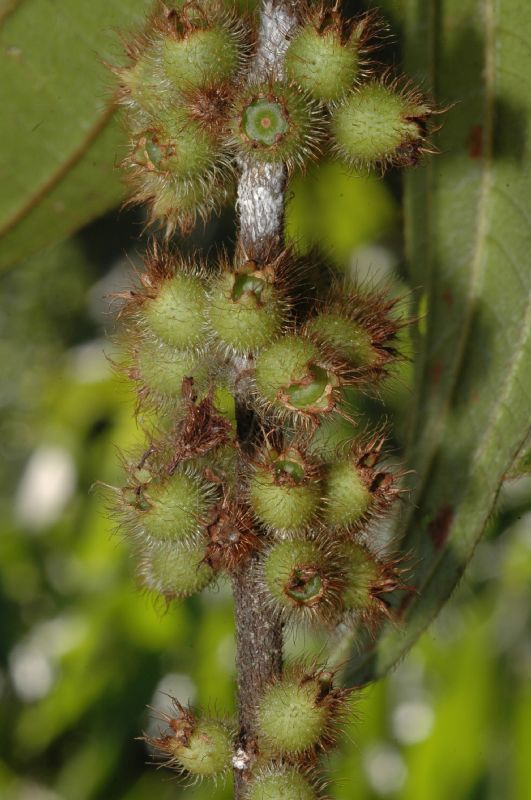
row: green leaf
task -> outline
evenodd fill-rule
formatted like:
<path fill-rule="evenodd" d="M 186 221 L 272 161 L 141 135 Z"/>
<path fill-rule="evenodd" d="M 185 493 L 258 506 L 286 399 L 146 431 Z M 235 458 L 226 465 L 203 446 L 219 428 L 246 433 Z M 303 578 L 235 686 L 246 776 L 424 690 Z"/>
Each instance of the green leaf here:
<path fill-rule="evenodd" d="M 5 266 L 61 238 L 118 203 L 124 191 L 116 166 L 125 144 L 113 107 L 113 79 L 103 62 L 118 63 L 122 56 L 119 32 L 139 28 L 153 0 L 70 0 L 62 4 L 50 0 L 5 0 L 0 5 L 0 66 L 2 81 L 0 86 L 1 128 L 0 178 L 4 189 L 0 195 L 0 266 Z"/>
<path fill-rule="evenodd" d="M 521 452 L 518 456 L 507 475 L 507 480 L 512 480 L 526 476 L 531 476 L 531 446 L 529 442 L 526 442 Z"/>
<path fill-rule="evenodd" d="M 501 484 L 528 436 L 529 424 L 531 357 L 530 324 L 530 270 L 531 234 L 528 181 L 531 166 L 529 94 L 529 43 L 531 39 L 531 10 L 526 0 L 449 0 L 445 2 L 408 0 L 405 4 L 405 49 L 409 72 L 433 88 L 437 103 L 449 107 L 436 142 L 442 153 L 406 176 L 406 236 L 412 285 L 423 287 L 419 303 L 428 310 L 417 334 L 417 383 L 412 419 L 408 464 L 415 472 L 405 518 L 401 552 L 414 564 L 409 579 L 419 594 L 406 594 L 398 608 L 400 624 L 386 627 L 378 641 L 357 646 L 345 671 L 349 682 L 365 682 L 382 675 L 401 658 L 430 623 L 457 585 L 491 514 Z"/>

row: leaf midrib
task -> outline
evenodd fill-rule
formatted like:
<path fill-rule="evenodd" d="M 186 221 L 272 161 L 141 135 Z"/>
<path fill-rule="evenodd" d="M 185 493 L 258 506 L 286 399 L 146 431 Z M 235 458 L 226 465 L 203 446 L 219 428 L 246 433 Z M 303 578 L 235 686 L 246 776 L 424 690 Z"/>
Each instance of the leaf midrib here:
<path fill-rule="evenodd" d="M 34 191 L 25 204 L 18 209 L 0 228 L 0 238 L 14 228 L 35 206 L 43 200 L 80 160 L 91 145 L 110 121 L 115 111 L 114 105 L 110 105 L 90 129 L 88 134 L 78 147 L 60 167 L 53 173 Z"/>
<path fill-rule="evenodd" d="M 425 441 L 425 446 L 430 448 L 430 452 L 425 462 L 423 473 L 418 475 L 414 502 L 410 514 L 405 517 L 403 523 L 404 538 L 407 539 L 410 522 L 414 517 L 416 507 L 420 505 L 427 489 L 428 479 L 433 467 L 451 405 L 454 399 L 459 377 L 464 367 L 464 361 L 480 288 L 483 273 L 482 258 L 486 243 L 486 232 L 488 228 L 488 204 L 493 185 L 493 156 L 496 72 L 495 55 L 495 23 L 494 0 L 485 0 L 486 33 L 485 38 L 485 107 L 484 124 L 485 138 L 484 163 L 477 217 L 478 222 L 476 241 L 467 297 L 464 307 L 466 311 L 457 341 L 456 354 L 450 374 L 445 398 L 438 407 L 439 411 L 436 418 L 434 435 Z M 426 336 L 422 360 L 420 386 L 426 385 L 426 369 L 428 361 L 428 341 Z M 428 287 L 429 297 L 433 297 L 433 278 L 435 269 L 432 250 L 428 262 L 430 266 Z M 416 403 L 414 420 L 412 426 L 412 438 L 417 431 L 420 415 L 420 395 Z M 436 14 L 432 13 L 431 23 L 435 24 Z M 433 165 L 429 175 L 433 178 Z"/>

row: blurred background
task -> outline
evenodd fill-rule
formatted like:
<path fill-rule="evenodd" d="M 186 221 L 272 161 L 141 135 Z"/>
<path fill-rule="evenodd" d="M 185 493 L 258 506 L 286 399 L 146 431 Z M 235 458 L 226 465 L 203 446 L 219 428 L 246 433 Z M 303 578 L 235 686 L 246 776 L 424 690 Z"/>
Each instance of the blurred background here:
<path fill-rule="evenodd" d="M 38 198 L 31 186 L 36 168 L 29 153 L 26 177 L 10 192 L 2 191 L 2 219 L 9 219 L 0 249 L 0 367 L 0 797 L 4 800 L 199 800 L 231 798 L 230 785 L 187 788 L 151 764 L 144 744 L 134 738 L 153 724 L 146 706 L 165 707 L 169 695 L 225 715 L 234 713 L 234 643 L 231 596 L 226 584 L 166 611 L 135 589 L 128 549 L 105 514 L 106 497 L 98 483 L 121 484 L 118 452 L 130 448 L 140 436 L 134 421 L 132 393 L 111 368 L 115 327 L 112 293 L 129 288 L 146 241 L 142 211 L 118 210 L 122 184 L 107 166 L 120 141 L 118 126 L 101 150 L 75 162 L 83 174 L 56 181 L 52 192 Z M 527 800 L 531 793 L 531 483 L 528 477 L 507 481 L 485 537 L 461 585 L 427 634 L 389 677 L 363 692 L 338 752 L 330 759 L 331 795 L 338 800 Z M 395 175 L 386 180 L 346 175 L 337 165 L 327 164 L 291 182 L 287 233 L 302 251 L 316 244 L 346 274 L 385 283 L 401 296 L 409 292 L 401 238 L 400 185 Z M 8 63 L 24 54 L 22 41 L 34 42 L 38 23 L 28 31 L 26 14 L 50 14 L 52 0 L 29 0 L 20 4 L 0 1 L 1 51 Z M 396 449 L 400 452 L 411 398 L 412 365 L 405 363 L 382 393 L 387 415 L 394 423 Z M 181 244 L 211 248 L 230 237 L 235 222 L 229 212 Z M 120 13 L 108 10 L 100 21 L 97 32 L 112 30 Z M 100 110 L 109 99 L 97 81 L 90 95 Z M 379 418 L 383 408 L 372 402 L 359 409 L 369 419 Z M 25 102 L 12 99 L 16 111 L 6 125 L 19 123 Z M 21 188 L 30 186 L 36 199 L 28 207 Z M 65 68 L 59 56 L 49 59 L 48 70 Z M 3 178 L 15 170 L 9 157 L 2 162 Z M 42 124 L 57 130 L 58 121 L 44 114 Z M 72 19 L 58 13 L 57 27 L 72 25 Z M 139 18 L 147 4 L 138 1 L 131 12 Z M 302 643 L 289 639 L 288 653 L 296 652 Z M 38 85 L 39 64 L 29 69 Z M 323 645 L 304 640 L 305 650 Z M 94 62 L 93 40 L 86 49 Z"/>

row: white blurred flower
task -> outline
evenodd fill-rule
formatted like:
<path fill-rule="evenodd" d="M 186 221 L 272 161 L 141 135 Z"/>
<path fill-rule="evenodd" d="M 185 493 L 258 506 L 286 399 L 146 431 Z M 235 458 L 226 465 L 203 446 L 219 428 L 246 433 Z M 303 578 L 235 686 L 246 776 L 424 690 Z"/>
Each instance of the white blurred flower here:
<path fill-rule="evenodd" d="M 400 790 L 404 784 L 407 774 L 407 767 L 399 751 L 390 745 L 383 743 L 379 743 L 371 747 L 364 753 L 363 762 L 364 769 L 369 783 L 375 792 L 380 795 L 388 795 Z"/>
<path fill-rule="evenodd" d="M 20 479 L 15 498 L 15 516 L 20 524 L 37 532 L 53 524 L 60 516 L 74 493 L 77 480 L 76 465 L 70 453 L 65 449 L 57 446 L 43 445 L 33 452 Z"/>
<path fill-rule="evenodd" d="M 57 676 L 57 665 L 60 658 L 80 644 L 87 632 L 87 628 L 82 619 L 65 616 L 46 621 L 34 627 L 27 636 L 15 645 L 9 655 L 9 672 L 17 695 L 25 702 L 31 702 L 41 699 L 50 692 Z"/>
<path fill-rule="evenodd" d="M 434 712 L 430 705 L 421 700 L 414 700 L 401 703 L 394 709 L 392 716 L 392 726 L 393 732 L 397 740 L 403 744 L 413 744 L 421 741 L 428 737 L 433 727 L 434 721 Z"/>
<path fill-rule="evenodd" d="M 393 278 L 397 263 L 397 258 L 395 253 L 391 249 L 380 244 L 371 244 L 357 248 L 352 255 L 350 273 L 353 282 L 362 284 L 366 283 L 376 286 L 387 283 Z"/>
<path fill-rule="evenodd" d="M 17 787 L 16 791 L 12 794 L 9 794 L 7 800 L 63 800 L 62 796 L 51 790 L 35 783 L 25 782 Z"/>
<path fill-rule="evenodd" d="M 47 695 L 52 687 L 55 679 L 55 672 L 50 658 L 35 642 L 25 641 L 16 645 L 9 654 L 9 668 L 11 679 L 18 697 L 25 702 L 32 702 L 40 699 Z"/>

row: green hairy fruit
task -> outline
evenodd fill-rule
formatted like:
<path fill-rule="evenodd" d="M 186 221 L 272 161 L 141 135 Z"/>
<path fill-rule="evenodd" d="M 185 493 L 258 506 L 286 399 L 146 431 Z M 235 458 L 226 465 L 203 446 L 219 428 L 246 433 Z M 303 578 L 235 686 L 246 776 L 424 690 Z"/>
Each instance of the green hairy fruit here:
<path fill-rule="evenodd" d="M 388 369 L 400 356 L 397 344 L 399 331 L 410 323 L 403 314 L 400 298 L 389 297 L 380 289 L 364 289 L 358 286 L 348 288 L 337 285 L 332 290 L 321 311 L 309 319 L 304 328 L 305 334 L 319 345 L 329 349 L 347 364 L 351 371 L 351 376 L 355 381 L 376 382 L 387 375 Z"/>
<path fill-rule="evenodd" d="M 256 359 L 255 378 L 258 392 L 275 410 L 290 410 L 296 413 L 318 414 L 330 411 L 334 406 L 333 390 L 339 383 L 339 378 L 323 364 L 323 358 L 318 346 L 309 340 L 293 333 L 283 337 L 262 351 Z"/>
<path fill-rule="evenodd" d="M 345 560 L 345 573 L 347 578 L 342 596 L 344 604 L 347 609 L 366 611 L 370 608 L 373 601 L 372 590 L 378 581 L 380 574 L 379 564 L 376 558 L 363 546 L 353 542 L 346 542 L 341 547 L 342 556 Z"/>
<path fill-rule="evenodd" d="M 325 102 L 330 102 L 338 99 L 352 86 L 358 75 L 358 49 L 356 40 L 342 44 L 339 32 L 333 29 L 322 32 L 318 31 L 311 25 L 307 25 L 299 32 L 290 45 L 286 57 L 286 68 L 289 78 L 297 83 L 316 99 Z"/>
<path fill-rule="evenodd" d="M 324 489 L 324 508 L 323 515 L 325 522 L 335 527 L 346 527 L 355 526 L 363 520 L 371 505 L 372 499 L 371 494 L 360 473 L 355 462 L 348 460 L 335 463 L 328 465 L 325 478 Z"/>
<path fill-rule="evenodd" d="M 204 320 L 207 304 L 207 299 L 204 282 L 198 277 L 180 272 L 161 283 L 154 296 L 148 295 L 142 305 L 139 314 L 141 322 L 145 324 L 146 328 L 167 345 L 174 348 L 189 348 L 203 345 L 205 336 Z"/>
<path fill-rule="evenodd" d="M 321 697 L 322 688 L 318 680 L 314 678 L 285 677 L 266 688 L 257 705 L 257 722 L 261 746 L 272 755 L 284 756 L 297 755 L 313 748 L 324 735 L 328 721 L 328 707 Z"/>
<path fill-rule="evenodd" d="M 258 702 L 256 711 L 259 742 L 262 752 L 273 758 L 305 759 L 312 753 L 324 751 L 334 743 L 340 726 L 347 716 L 350 705 L 351 691 L 334 687 L 334 672 L 323 670 L 309 672 L 299 665 L 287 669 L 284 675 L 266 686 Z"/>
<path fill-rule="evenodd" d="M 160 77 L 157 73 L 157 65 L 156 54 L 152 48 L 148 48 L 131 66 L 116 71 L 120 80 L 122 97 L 129 109 L 128 125 L 134 129 L 140 124 L 156 114 L 159 108 L 166 105 L 167 97 L 167 90 L 161 82 Z"/>
<path fill-rule="evenodd" d="M 231 733 L 225 723 L 219 720 L 204 718 L 197 719 L 193 714 L 174 700 L 174 706 L 177 716 L 163 715 L 169 729 L 166 735 L 155 738 L 146 738 L 147 742 L 157 751 L 167 759 L 168 764 L 181 771 L 185 771 L 194 777 L 216 777 L 222 775 L 230 766 L 233 747 Z"/>
<path fill-rule="evenodd" d="M 245 353 L 257 351 L 273 340 L 281 331 L 285 316 L 286 304 L 274 281 L 274 275 L 267 267 L 260 269 L 255 262 L 246 262 L 233 271 L 225 269 L 214 282 L 211 288 L 208 315 L 211 329 L 222 344 L 232 349 L 236 352 Z"/>
<path fill-rule="evenodd" d="M 311 455 L 324 461 L 334 461 L 339 453 L 345 452 L 353 442 L 358 434 L 358 430 L 355 424 L 350 420 L 338 413 L 333 413 L 326 417 L 314 431 L 308 443 L 308 450 Z"/>
<path fill-rule="evenodd" d="M 354 321 L 332 312 L 325 312 L 310 320 L 307 326 L 308 335 L 321 344 L 330 345 L 341 358 L 354 368 L 372 366 L 378 355 L 373 351 L 370 334 L 359 324 Z"/>
<path fill-rule="evenodd" d="M 142 488 L 134 505 L 130 505 L 134 527 L 149 539 L 157 541 L 184 542 L 192 541 L 203 528 L 206 515 L 213 502 L 211 487 L 195 473 L 186 471 L 177 471 L 166 480 L 153 480 Z"/>
<path fill-rule="evenodd" d="M 232 738 L 229 732 L 223 724 L 217 721 L 201 720 L 196 726 L 186 745 L 175 748 L 174 755 L 184 769 L 194 775 L 211 776 L 222 773 L 229 767 L 232 754 Z"/>
<path fill-rule="evenodd" d="M 412 589 L 403 583 L 402 574 L 408 570 L 396 558 L 373 554 L 364 544 L 346 539 L 339 547 L 344 566 L 346 579 L 342 596 L 342 600 L 346 610 L 351 613 L 359 625 L 360 621 L 372 634 L 384 619 L 395 619 L 394 612 L 385 599 L 386 595 L 397 590 L 410 591 Z"/>
<path fill-rule="evenodd" d="M 234 196 L 234 185 L 232 173 L 222 169 L 218 171 L 210 171 L 191 180 L 143 170 L 141 178 L 137 182 L 137 188 L 134 198 L 136 202 L 147 202 L 151 205 L 150 218 L 151 222 L 164 219 L 167 238 L 178 228 L 184 233 L 189 232 L 199 219 L 205 222 L 212 213 L 220 211 Z"/>
<path fill-rule="evenodd" d="M 209 83 L 229 81 L 239 66 L 241 57 L 238 39 L 230 28 L 219 24 L 207 29 L 198 29 L 183 36 L 173 35 L 163 38 L 161 50 L 161 64 L 164 75 L 168 81 L 184 90 L 204 86 Z"/>
<path fill-rule="evenodd" d="M 175 108 L 167 112 L 141 133 L 135 144 L 131 158 L 133 165 L 157 173 L 168 174 L 181 179 L 192 178 L 202 175 L 214 166 L 218 157 L 219 147 L 214 137 L 201 126 L 188 117 L 185 109 Z"/>
<path fill-rule="evenodd" d="M 266 526 L 277 531 L 294 532 L 303 531 L 316 517 L 320 501 L 320 484 L 318 475 L 309 474 L 298 452 L 289 452 L 271 455 L 269 462 L 256 466 L 249 485 L 250 503 L 259 521 Z"/>
<path fill-rule="evenodd" d="M 312 12 L 307 20 L 295 34 L 286 53 L 285 67 L 288 78 L 297 83 L 314 98 L 324 103 L 332 103 L 338 100 L 350 90 L 360 79 L 365 65 L 363 57 L 367 40 L 377 26 L 373 15 L 366 15 L 355 22 L 342 19 L 337 10 L 326 10 Z"/>
<path fill-rule="evenodd" d="M 318 156 L 322 134 L 322 123 L 320 115 L 313 101 L 297 88 L 280 82 L 273 82 L 246 87 L 236 98 L 229 117 L 230 143 L 241 155 L 250 156 L 255 160 L 270 163 L 285 163 L 290 172 L 296 167 L 302 167 L 307 160 Z"/>
<path fill-rule="evenodd" d="M 138 567 L 138 575 L 141 586 L 147 590 L 163 596 L 168 601 L 177 599 L 181 600 L 205 589 L 212 581 L 214 577 L 213 569 L 204 562 L 207 554 L 205 541 L 196 542 L 165 543 L 153 542 L 142 552 Z"/>
<path fill-rule="evenodd" d="M 182 401 L 182 389 L 183 381 L 188 378 L 193 378 L 197 387 L 205 386 L 207 382 L 208 372 L 207 364 L 193 351 L 176 349 L 163 343 L 144 338 L 135 345 L 135 364 L 132 372 L 133 376 L 141 385 L 144 398 L 152 398 L 154 403 L 163 402 L 178 404 Z"/>
<path fill-rule="evenodd" d="M 287 765 L 264 768 L 250 781 L 246 800 L 317 800 L 317 795 L 311 784 L 296 767 Z"/>
<path fill-rule="evenodd" d="M 320 622 L 327 623 L 336 618 L 341 606 L 340 596 L 344 581 L 340 564 L 335 553 L 319 541 L 290 537 L 274 543 L 265 554 L 263 565 L 263 577 L 264 585 L 274 607 L 286 617 L 295 621 Z"/>
<path fill-rule="evenodd" d="M 365 168 L 415 164 L 426 147 L 426 132 L 427 120 L 432 112 L 417 92 L 399 92 L 397 87 L 380 81 L 373 81 L 355 90 L 332 112 L 331 130 L 337 153 L 350 166 Z"/>

